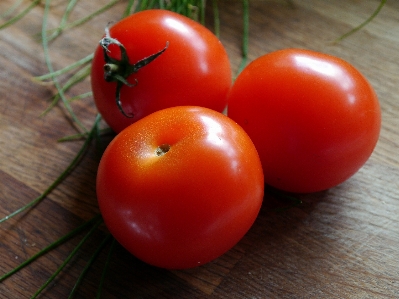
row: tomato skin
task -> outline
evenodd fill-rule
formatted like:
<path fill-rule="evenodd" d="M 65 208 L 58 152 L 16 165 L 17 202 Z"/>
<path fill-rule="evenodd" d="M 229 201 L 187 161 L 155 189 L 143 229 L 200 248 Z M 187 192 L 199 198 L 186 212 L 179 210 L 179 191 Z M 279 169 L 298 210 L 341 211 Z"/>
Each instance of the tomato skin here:
<path fill-rule="evenodd" d="M 192 268 L 213 260 L 234 246 L 250 228 L 258 214 L 263 198 L 264 187 L 263 174 L 259 157 L 253 143 L 243 129 L 225 115 L 209 109 L 200 107 L 173 107 L 153 113 L 130 126 L 117 135 L 107 148 L 100 162 L 97 178 L 97 194 L 100 209 L 107 227 L 113 235 L 127 250 L 140 259 L 155 266 L 173 269 Z M 159 157 L 156 153 L 156 149 L 163 144 L 171 145 L 169 151 Z"/>
<path fill-rule="evenodd" d="M 378 140 L 381 126 L 381 112 L 377 97 L 372 87 L 359 71 L 347 62 L 332 56 L 308 50 L 294 49 L 286 49 L 267 54 L 250 63 L 238 77 L 233 85 L 228 101 L 228 115 L 244 128 L 256 146 L 262 162 L 265 179 L 265 183 L 285 191 L 304 193 L 314 192 L 328 189 L 343 182 L 353 175 L 365 163 L 372 153 Z"/>
<path fill-rule="evenodd" d="M 227 95 L 232 83 L 232 77 L 230 63 L 224 47 L 214 34 L 202 25 L 188 18 L 173 12 L 162 10 L 146 10 L 134 14 L 113 25 L 110 29 L 110 35 L 124 45 L 128 54 L 130 63 L 134 63 L 163 49 L 168 42 L 168 47 L 162 55 L 130 76 L 127 81 L 132 84 L 138 83 L 135 87 L 122 86 L 120 95 L 123 108 L 127 114 L 134 114 L 134 118 L 127 118 L 119 110 L 115 102 L 116 82 L 105 82 L 103 68 L 105 64 L 103 50 L 99 45 L 96 49 L 92 64 L 91 80 L 93 95 L 97 108 L 104 119 L 115 132 L 119 132 L 130 124 L 155 111 L 174 106 L 190 105 L 206 107 L 221 112 L 227 106 Z M 115 45 L 111 45 L 109 55 L 114 58 L 120 59 L 120 49 Z"/>

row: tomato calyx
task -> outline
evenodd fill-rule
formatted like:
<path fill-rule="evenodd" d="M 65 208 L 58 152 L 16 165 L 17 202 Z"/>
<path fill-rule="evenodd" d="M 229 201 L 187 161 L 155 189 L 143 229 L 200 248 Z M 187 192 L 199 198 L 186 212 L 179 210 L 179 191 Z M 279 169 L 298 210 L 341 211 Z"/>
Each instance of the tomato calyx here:
<path fill-rule="evenodd" d="M 108 28 L 106 28 L 106 32 L 105 36 L 100 41 L 100 45 L 103 50 L 105 63 L 103 68 L 104 70 L 104 80 L 107 82 L 117 82 L 116 93 L 115 98 L 117 107 L 124 116 L 129 118 L 133 118 L 135 114 L 128 114 L 124 111 L 120 97 L 120 91 L 123 85 L 127 85 L 129 87 L 133 87 L 138 84 L 138 80 L 135 78 L 135 84 L 132 84 L 127 81 L 127 78 L 134 73 L 136 73 L 143 67 L 150 63 L 162 54 L 169 47 L 169 42 L 166 42 L 165 47 L 161 50 L 149 56 L 144 58 L 133 64 L 131 64 L 125 48 L 123 44 L 118 41 L 110 36 Z M 118 46 L 122 55 L 120 60 L 110 57 L 109 54 L 110 50 L 108 49 L 111 44 L 114 44 Z"/>

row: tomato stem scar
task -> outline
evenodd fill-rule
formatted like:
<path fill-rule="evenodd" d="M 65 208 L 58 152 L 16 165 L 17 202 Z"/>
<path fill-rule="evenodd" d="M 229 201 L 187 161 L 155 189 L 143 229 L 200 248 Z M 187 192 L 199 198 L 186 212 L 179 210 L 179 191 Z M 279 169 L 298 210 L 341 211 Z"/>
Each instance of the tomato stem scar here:
<path fill-rule="evenodd" d="M 159 146 L 158 146 L 155 152 L 157 156 L 161 156 L 165 154 L 170 150 L 171 146 L 168 144 L 163 144 Z"/>

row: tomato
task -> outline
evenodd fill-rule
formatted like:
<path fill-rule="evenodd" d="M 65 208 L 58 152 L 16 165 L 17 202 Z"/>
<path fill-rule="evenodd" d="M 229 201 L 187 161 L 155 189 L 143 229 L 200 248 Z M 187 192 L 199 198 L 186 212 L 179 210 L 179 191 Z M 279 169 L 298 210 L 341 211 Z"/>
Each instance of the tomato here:
<path fill-rule="evenodd" d="M 372 153 L 378 140 L 381 124 L 381 113 L 378 99 L 372 87 L 362 74 L 350 64 L 336 57 L 308 50 L 294 49 L 284 49 L 267 54 L 250 63 L 235 80 L 228 101 L 228 115 L 244 128 L 254 143 L 260 155 L 265 177 L 265 183 L 285 191 L 304 193 L 325 190 L 342 183 L 358 171 Z"/>
<path fill-rule="evenodd" d="M 97 107 L 104 119 L 114 131 L 118 132 L 134 122 L 155 111 L 169 107 L 190 105 L 206 107 L 220 112 L 224 110 L 227 104 L 227 94 L 232 84 L 232 77 L 229 59 L 224 47 L 214 34 L 202 25 L 188 18 L 173 12 L 162 10 L 146 10 L 134 14 L 113 25 L 102 40 L 95 52 L 92 64 L 91 81 L 94 100 Z M 121 61 L 123 57 L 121 53 L 124 49 L 129 61 Z M 117 73 L 110 76 L 107 72 L 112 72 L 116 65 Z M 117 93 L 119 94 L 121 108 L 116 103 Z M 154 55 L 154 59 L 145 60 Z M 107 55 L 112 62 L 107 61 Z"/>
<path fill-rule="evenodd" d="M 206 107 L 174 107 L 158 111 L 134 123 L 117 135 L 105 151 L 99 165 L 97 179 L 97 193 L 99 205 L 105 223 L 112 234 L 127 250 L 140 259 L 155 266 L 173 269 L 189 268 L 201 265 L 215 259 L 235 245 L 249 229 L 257 216 L 263 199 L 264 185 L 261 163 L 255 147 L 243 129 L 225 115 L 207 108 Z"/>

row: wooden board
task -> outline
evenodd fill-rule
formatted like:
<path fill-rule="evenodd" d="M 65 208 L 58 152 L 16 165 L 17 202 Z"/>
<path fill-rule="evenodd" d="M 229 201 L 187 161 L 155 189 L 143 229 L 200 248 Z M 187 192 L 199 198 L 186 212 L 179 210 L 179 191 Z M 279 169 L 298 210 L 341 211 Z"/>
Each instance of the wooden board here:
<path fill-rule="evenodd" d="M 217 260 L 199 268 L 182 271 L 169 271 L 152 267 L 140 262 L 118 245 L 114 249 L 103 289 L 103 298 L 399 298 L 399 89 L 399 1 L 389 1 L 374 20 L 362 30 L 339 43 L 331 43 L 338 37 L 367 19 L 380 3 L 376 0 L 319 1 L 250 0 L 250 33 L 249 60 L 271 51 L 289 47 L 307 48 L 336 55 L 352 63 L 369 79 L 380 99 L 383 115 L 381 137 L 373 155 L 362 169 L 345 183 L 324 192 L 300 196 L 301 205 L 280 211 L 291 204 L 267 192 L 264 205 L 254 226 L 238 245 Z M 36 36 L 41 30 L 43 7 L 38 6 L 20 21 L 0 33 L 0 219 L 40 195 L 64 170 L 80 149 L 83 141 L 57 143 L 58 138 L 75 133 L 61 105 L 54 108 L 44 117 L 39 115 L 45 110 L 55 87 L 39 85 L 31 77 L 47 73 L 42 47 Z M 98 213 L 95 192 L 95 178 L 98 157 L 92 148 L 68 177 L 39 204 L 28 212 L 0 224 L 0 276 Z M 50 54 L 54 69 L 59 69 L 91 53 L 102 35 L 107 22 L 119 20 L 127 1 L 121 1 L 115 7 L 78 28 L 65 31 L 62 36 L 50 44 Z M 63 262 L 85 234 L 81 234 L 53 250 L 0 284 L 0 298 L 29 298 Z M 46 289 L 40 298 L 67 298 L 77 278 L 106 233 L 106 228 L 101 226 L 55 280 Z M 235 72 L 240 64 L 242 29 L 242 2 L 238 0 L 219 0 L 221 39 L 227 50 Z M 96 293 L 109 248 L 109 243 L 98 257 L 77 291 L 76 298 L 94 298 Z M 92 125 L 96 112 L 91 97 L 71 103 L 74 110 L 88 128 Z M 69 19 L 76 20 L 108 2 L 81 0 Z M 58 1 L 51 8 L 49 23 L 50 29 L 58 24 L 65 7 Z M 66 93 L 69 97 L 90 91 L 90 81 L 86 80 Z M 0 2 L 0 13 L 12 6 L 14 1 L 6 0 Z M 209 4 L 207 23 L 212 29 L 212 10 Z M 32 1 L 23 1 L 26 6 Z"/>

